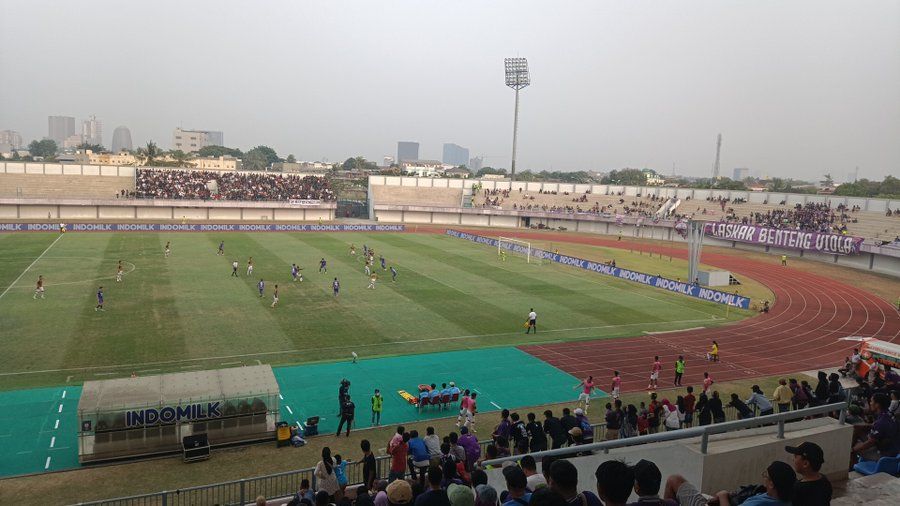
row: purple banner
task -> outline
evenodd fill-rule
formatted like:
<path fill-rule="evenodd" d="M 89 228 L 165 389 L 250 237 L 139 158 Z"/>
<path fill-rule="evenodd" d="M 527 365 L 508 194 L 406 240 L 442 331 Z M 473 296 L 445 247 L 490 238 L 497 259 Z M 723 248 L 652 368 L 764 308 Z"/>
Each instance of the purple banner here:
<path fill-rule="evenodd" d="M 848 236 L 837 234 L 810 232 L 790 229 L 780 229 L 751 225 L 732 223 L 715 222 L 705 224 L 705 235 L 718 239 L 750 243 L 778 247 L 814 251 L 833 254 L 858 254 L 864 239 L 860 237 Z"/>

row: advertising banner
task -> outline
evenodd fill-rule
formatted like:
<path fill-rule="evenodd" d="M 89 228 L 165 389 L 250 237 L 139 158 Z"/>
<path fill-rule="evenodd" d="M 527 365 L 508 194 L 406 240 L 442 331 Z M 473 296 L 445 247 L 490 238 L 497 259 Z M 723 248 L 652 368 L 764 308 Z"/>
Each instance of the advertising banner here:
<path fill-rule="evenodd" d="M 120 223 L 81 223 L 75 224 L 57 223 L 0 223 L 0 232 L 19 232 L 38 231 L 51 232 L 64 230 L 68 232 L 361 232 L 402 232 L 406 229 L 404 225 L 373 225 L 369 224 L 341 225 L 269 224 L 182 224 Z"/>
<path fill-rule="evenodd" d="M 532 248 L 531 255 L 535 258 L 544 258 L 556 263 L 572 266 L 609 276 L 700 299 L 743 309 L 749 309 L 750 303 L 749 298 L 684 282 L 629 270 L 583 259 Z M 499 240 L 449 229 L 445 233 L 450 236 L 496 247 Z M 527 250 L 525 246 L 515 243 L 502 242 L 502 248 L 525 254 Z"/>
<path fill-rule="evenodd" d="M 705 235 L 718 239 L 734 241 L 792 249 L 815 251 L 825 253 L 846 255 L 851 254 L 858 254 L 865 238 L 837 234 L 810 232 L 805 232 L 800 230 L 780 229 L 735 223 L 715 222 L 705 224 Z"/>

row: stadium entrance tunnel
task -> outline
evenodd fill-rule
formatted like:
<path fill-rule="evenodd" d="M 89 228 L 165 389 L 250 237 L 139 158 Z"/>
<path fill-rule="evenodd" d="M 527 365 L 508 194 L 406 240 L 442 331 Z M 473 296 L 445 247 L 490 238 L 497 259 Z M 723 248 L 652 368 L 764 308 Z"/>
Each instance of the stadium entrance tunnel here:
<path fill-rule="evenodd" d="M 337 200 L 336 218 L 361 218 L 366 219 L 369 217 L 368 204 L 368 200 Z"/>

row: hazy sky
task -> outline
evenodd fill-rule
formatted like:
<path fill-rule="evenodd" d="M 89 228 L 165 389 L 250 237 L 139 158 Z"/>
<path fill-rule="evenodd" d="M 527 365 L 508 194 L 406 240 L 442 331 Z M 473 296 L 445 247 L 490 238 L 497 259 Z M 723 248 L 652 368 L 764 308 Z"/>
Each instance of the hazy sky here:
<path fill-rule="evenodd" d="M 762 174 L 816 179 L 828 170 L 840 181 L 858 165 L 861 178 L 900 174 L 900 1 L 762 0 L 734 1 L 372 1 L 84 1 L 0 0 L 0 129 L 20 130 L 27 142 L 47 135 L 47 115 L 96 116 L 102 120 L 107 148 L 117 124 L 130 127 L 136 145 L 152 140 L 170 149 L 173 127 L 223 130 L 228 146 L 270 145 L 284 156 L 335 161 L 359 154 L 380 163 L 383 155 L 395 155 L 397 140 L 419 140 L 422 158 L 440 158 L 443 142 L 455 142 L 485 156 L 485 164 L 509 167 L 514 92 L 503 85 L 503 57 L 528 57 L 533 85 L 522 92 L 518 168 L 575 170 L 644 167 L 708 176 L 714 159 L 716 134 L 723 133 L 722 174 L 730 176 L 734 167 L 748 167 Z"/>

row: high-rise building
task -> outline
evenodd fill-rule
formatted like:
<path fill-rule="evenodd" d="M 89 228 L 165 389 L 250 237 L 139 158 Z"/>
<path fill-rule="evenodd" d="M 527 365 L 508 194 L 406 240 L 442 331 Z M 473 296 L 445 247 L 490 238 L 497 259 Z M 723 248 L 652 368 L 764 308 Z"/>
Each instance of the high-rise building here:
<path fill-rule="evenodd" d="M 467 168 L 471 170 L 473 173 L 478 171 L 483 168 L 483 157 L 477 156 L 470 159 L 469 160 Z"/>
<path fill-rule="evenodd" d="M 130 130 L 125 126 L 119 126 L 114 131 L 111 146 L 111 151 L 114 153 L 118 153 L 124 150 L 132 151 L 133 147 Z"/>
<path fill-rule="evenodd" d="M 733 175 L 732 180 L 737 181 L 741 181 L 746 178 L 750 175 L 750 168 L 733 168 Z"/>
<path fill-rule="evenodd" d="M 102 122 L 96 119 L 96 116 L 92 115 L 86 120 L 82 122 L 82 133 L 83 142 L 94 145 L 102 145 Z"/>
<path fill-rule="evenodd" d="M 55 141 L 58 146 L 62 146 L 65 140 L 69 137 L 78 133 L 75 127 L 75 118 L 66 116 L 48 116 L 48 138 Z"/>
<path fill-rule="evenodd" d="M 410 141 L 398 141 L 397 157 L 396 162 L 399 164 L 405 161 L 419 160 L 419 143 Z"/>
<path fill-rule="evenodd" d="M 173 140 L 172 145 L 174 150 L 180 150 L 186 153 L 196 152 L 203 147 L 213 145 L 224 146 L 224 134 L 220 131 L 186 130 L 179 128 L 175 128 L 173 135 Z"/>
<path fill-rule="evenodd" d="M 22 138 L 19 132 L 11 130 L 2 130 L 0 133 L 0 151 L 6 152 L 13 149 L 22 149 Z"/>
<path fill-rule="evenodd" d="M 450 143 L 445 143 L 443 146 L 443 151 L 442 162 L 445 164 L 456 166 L 466 165 L 469 161 L 469 150 L 456 144 Z"/>

